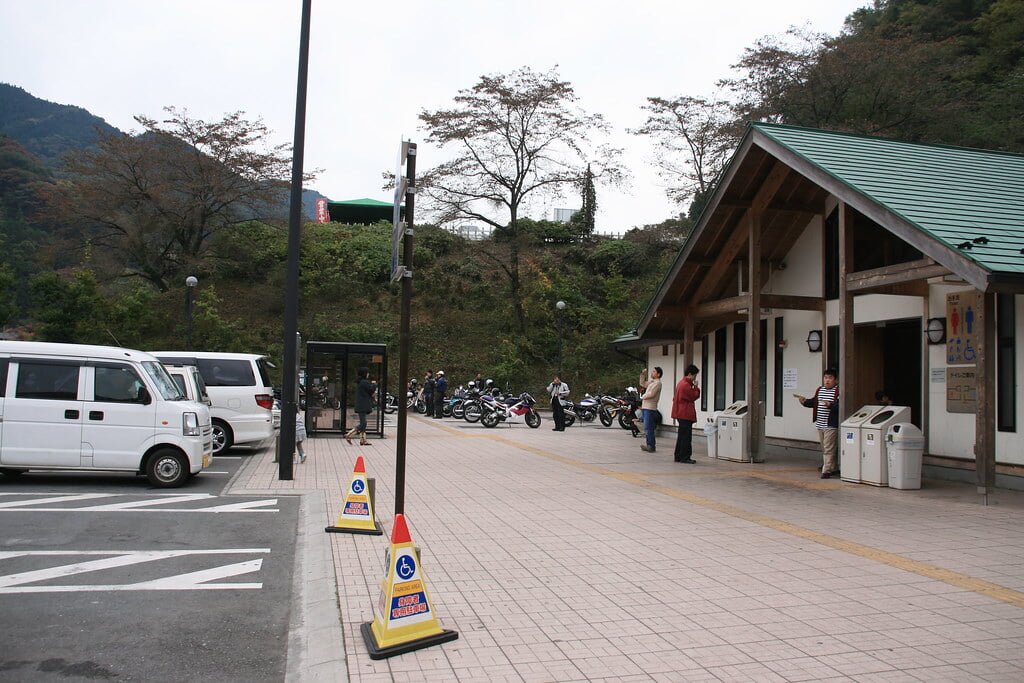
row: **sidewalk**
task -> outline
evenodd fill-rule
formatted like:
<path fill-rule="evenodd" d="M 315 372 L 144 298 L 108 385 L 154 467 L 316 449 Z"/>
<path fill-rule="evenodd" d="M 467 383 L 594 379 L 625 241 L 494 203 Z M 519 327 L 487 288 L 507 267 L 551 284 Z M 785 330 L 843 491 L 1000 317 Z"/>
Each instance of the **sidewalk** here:
<path fill-rule="evenodd" d="M 308 492 L 297 582 L 303 589 L 289 662 L 289 681 L 584 681 L 599 680 L 730 681 L 921 681 L 950 680 L 1021 681 L 1024 674 L 1024 494 L 1000 489 L 982 506 L 973 486 L 927 481 L 921 491 L 902 491 L 819 479 L 816 462 L 796 456 L 772 455 L 761 465 L 707 459 L 701 439 L 695 439 L 695 465 L 672 463 L 673 434 L 661 436 L 657 454 L 641 453 L 639 440 L 617 427 L 573 426 L 563 433 L 551 432 L 549 419 L 534 431 L 521 424 L 490 429 L 460 421 L 408 417 L 405 511 L 414 543 L 421 547 L 431 601 L 441 627 L 459 631 L 459 640 L 384 660 L 370 660 L 358 626 L 372 620 L 393 520 L 395 431 L 393 417 L 385 438 L 363 448 L 334 437 L 307 440 L 308 461 L 295 465 L 294 481 L 279 481 L 269 450 L 248 465 L 231 492 Z M 323 533 L 335 521 L 357 456 L 364 456 L 368 476 L 376 479 L 376 512 L 384 537 Z"/>

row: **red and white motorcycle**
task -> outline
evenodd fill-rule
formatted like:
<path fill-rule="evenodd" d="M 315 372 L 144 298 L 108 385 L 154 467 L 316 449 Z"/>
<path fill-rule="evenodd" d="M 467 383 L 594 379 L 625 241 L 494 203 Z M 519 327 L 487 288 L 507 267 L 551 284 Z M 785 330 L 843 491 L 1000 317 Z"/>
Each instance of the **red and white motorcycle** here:
<path fill-rule="evenodd" d="M 486 427 L 491 428 L 496 427 L 501 421 L 509 424 L 524 423 L 531 428 L 538 428 L 541 423 L 541 418 L 535 407 L 536 402 L 530 394 L 523 392 L 514 403 L 509 404 L 496 399 L 484 400 L 481 405 L 482 411 L 479 421 Z"/>

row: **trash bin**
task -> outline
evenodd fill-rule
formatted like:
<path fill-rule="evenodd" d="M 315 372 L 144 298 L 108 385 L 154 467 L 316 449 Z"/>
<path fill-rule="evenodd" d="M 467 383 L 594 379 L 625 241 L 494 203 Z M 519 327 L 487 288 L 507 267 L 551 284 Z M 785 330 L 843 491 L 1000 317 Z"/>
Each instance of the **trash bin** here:
<path fill-rule="evenodd" d="M 709 417 L 703 428 L 703 431 L 706 438 L 707 450 L 708 458 L 717 459 L 717 434 L 718 430 L 717 421 L 717 413 L 713 416 Z"/>
<path fill-rule="evenodd" d="M 923 453 L 925 441 L 923 434 L 916 426 L 910 423 L 896 423 L 889 427 L 886 437 L 888 468 L 888 486 L 897 489 L 920 489 Z"/>
<path fill-rule="evenodd" d="M 883 406 L 873 405 L 865 405 L 847 419 L 841 423 L 839 432 L 840 442 L 839 449 L 841 478 L 845 481 L 857 483 L 861 483 L 862 426 L 867 420 L 883 408 Z"/>
<path fill-rule="evenodd" d="M 718 429 L 718 448 L 717 457 L 721 459 L 742 462 L 750 462 L 750 455 L 744 427 L 749 408 L 746 401 L 740 400 L 729 405 L 720 415 L 717 421 Z"/>

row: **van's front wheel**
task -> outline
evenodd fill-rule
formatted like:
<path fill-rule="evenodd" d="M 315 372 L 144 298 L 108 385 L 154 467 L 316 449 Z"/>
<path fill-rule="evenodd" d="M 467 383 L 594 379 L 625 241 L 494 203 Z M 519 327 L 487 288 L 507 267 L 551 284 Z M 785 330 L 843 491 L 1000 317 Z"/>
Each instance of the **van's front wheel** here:
<path fill-rule="evenodd" d="M 216 456 L 221 454 L 229 449 L 233 444 L 233 434 L 229 426 L 221 420 L 212 420 L 212 454 Z"/>
<path fill-rule="evenodd" d="M 146 477 L 153 486 L 163 488 L 171 488 L 181 486 L 190 474 L 186 458 L 178 452 L 168 448 L 157 450 L 149 459 L 146 468 Z"/>

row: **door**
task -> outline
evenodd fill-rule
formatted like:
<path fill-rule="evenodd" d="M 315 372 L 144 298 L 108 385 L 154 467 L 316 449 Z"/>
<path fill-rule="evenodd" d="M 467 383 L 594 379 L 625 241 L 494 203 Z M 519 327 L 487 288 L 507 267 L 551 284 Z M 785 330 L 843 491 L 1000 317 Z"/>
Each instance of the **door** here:
<path fill-rule="evenodd" d="M 117 363 L 95 362 L 88 368 L 90 392 L 86 391 L 85 411 L 82 432 L 82 451 L 85 464 L 100 468 L 138 468 L 147 445 L 154 435 L 156 403 L 132 365 Z M 168 425 L 172 429 L 181 429 L 181 425 Z"/>
<path fill-rule="evenodd" d="M 81 450 L 83 415 L 83 401 L 78 397 L 83 368 L 80 362 L 42 359 L 12 361 L 10 367 L 12 391 L 4 400 L 2 443 L 0 450 L 0 462 L 6 466 L 36 466 L 77 467 L 81 465 Z"/>

